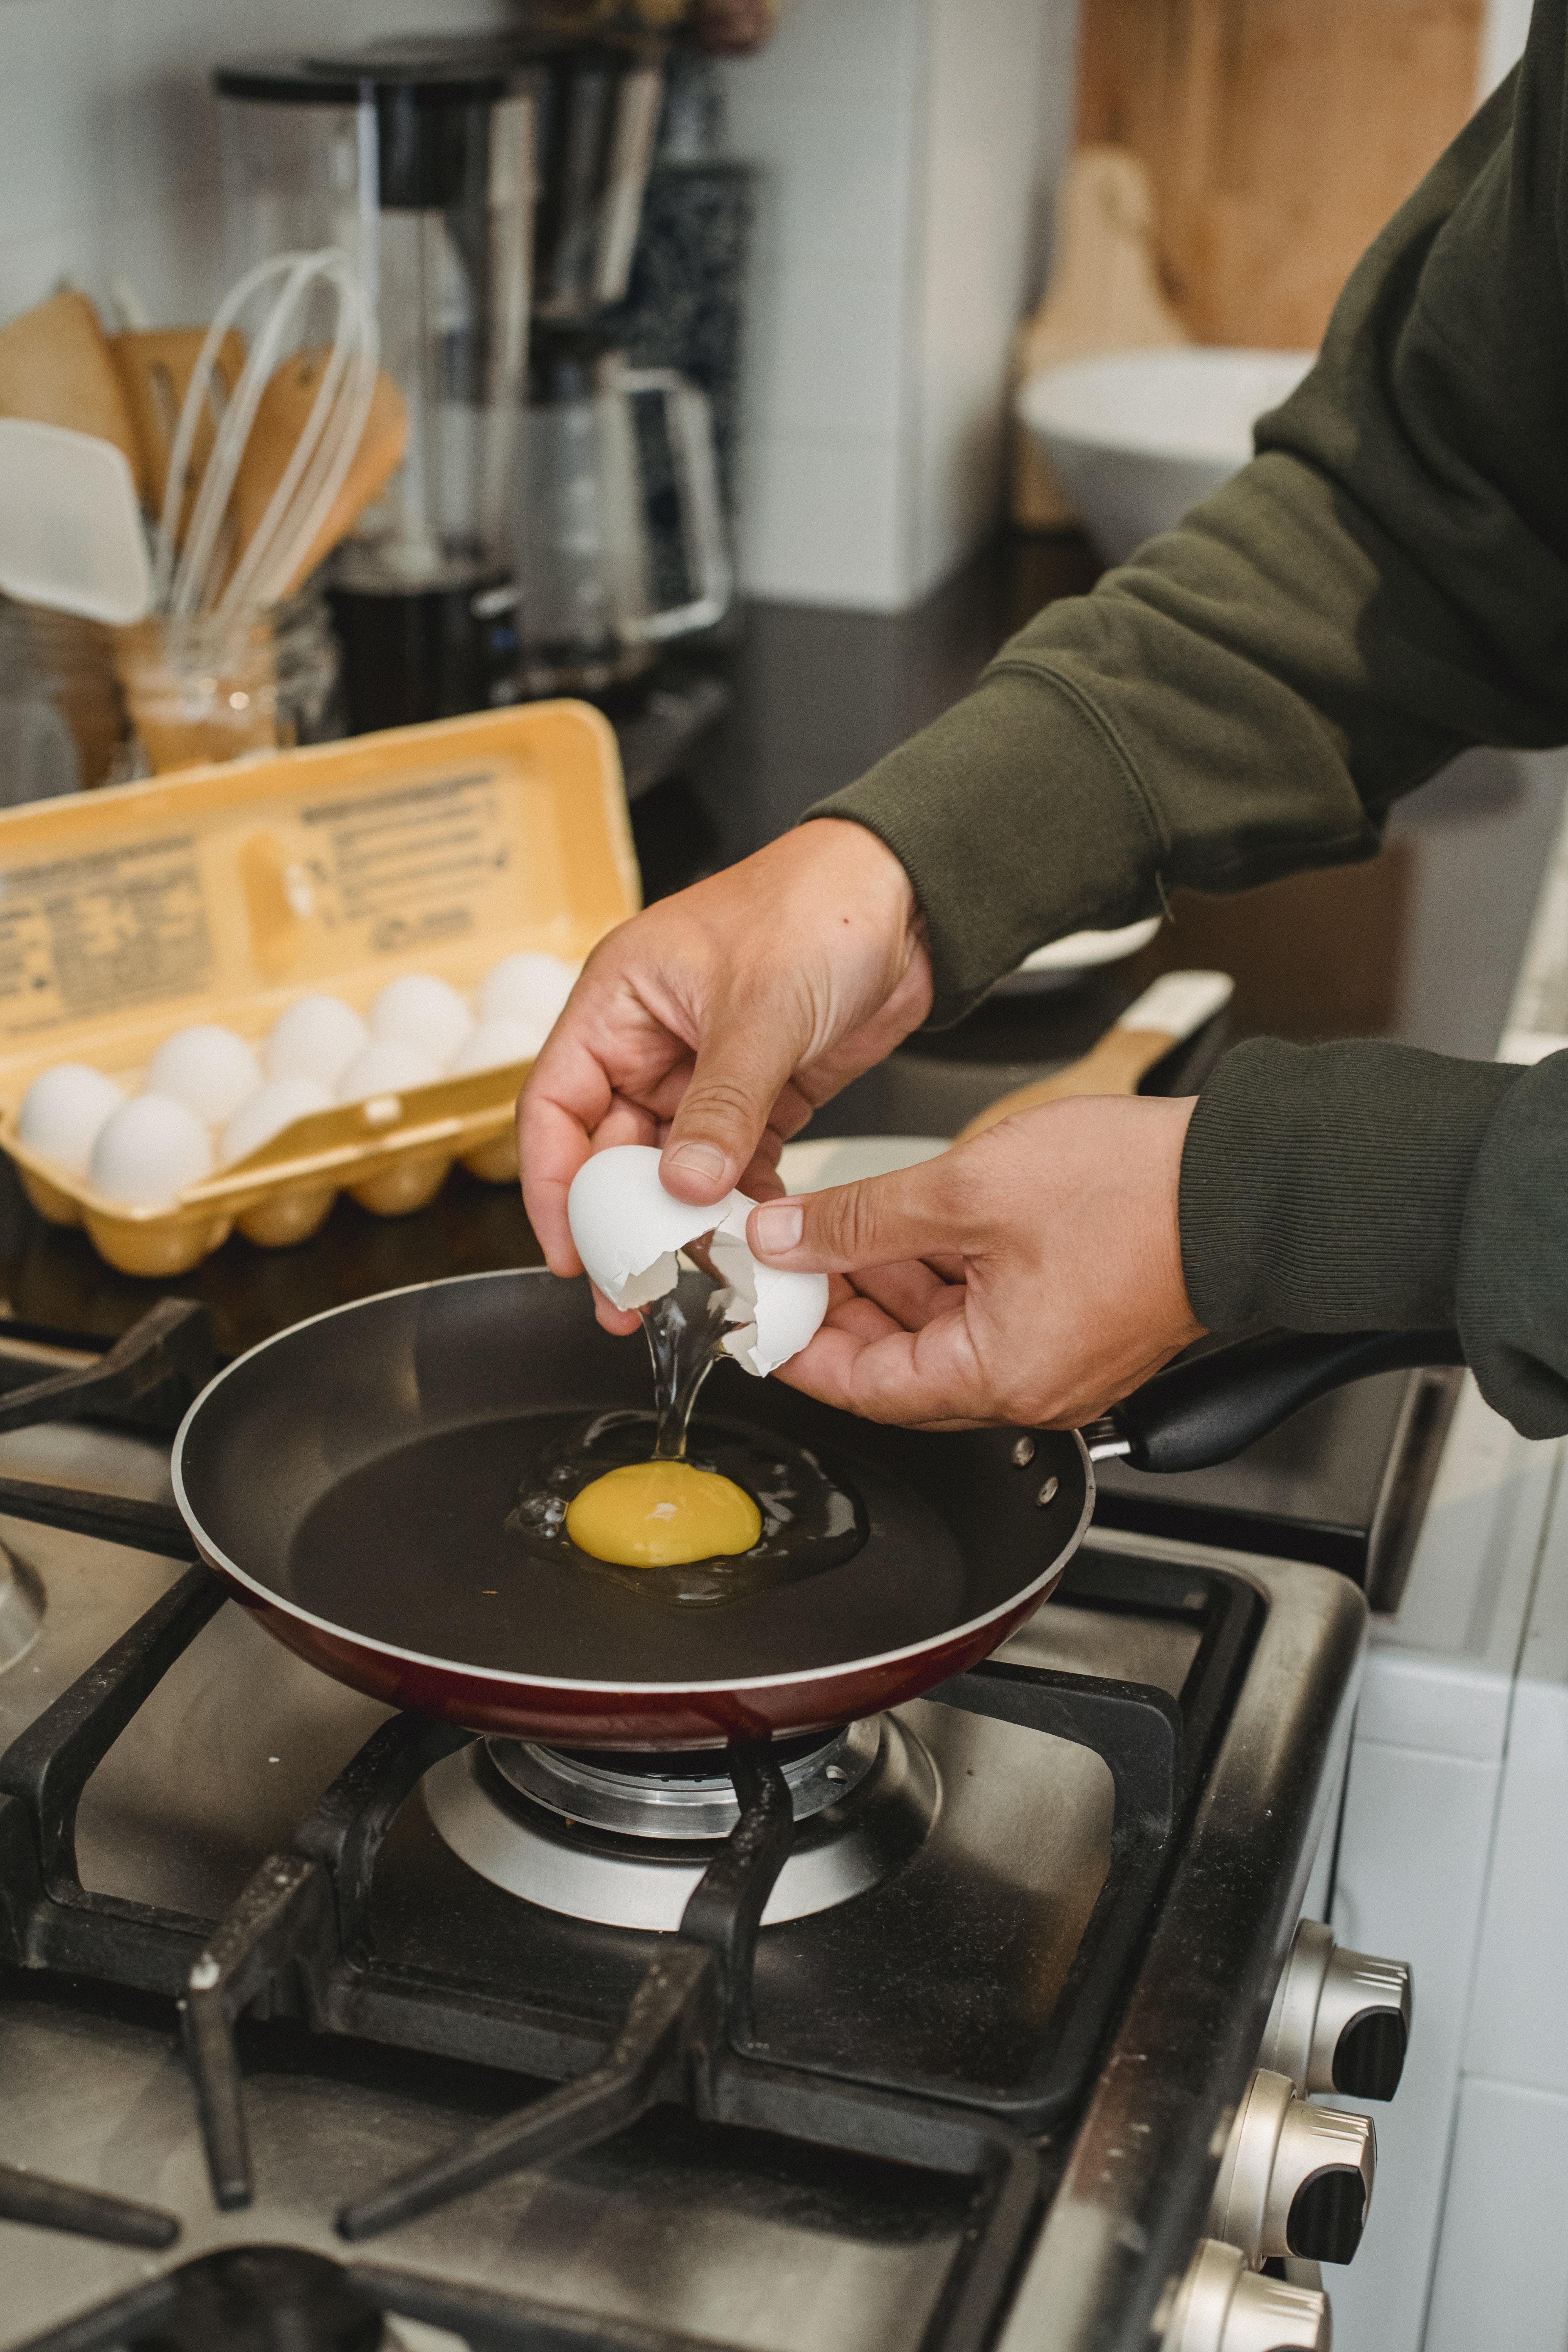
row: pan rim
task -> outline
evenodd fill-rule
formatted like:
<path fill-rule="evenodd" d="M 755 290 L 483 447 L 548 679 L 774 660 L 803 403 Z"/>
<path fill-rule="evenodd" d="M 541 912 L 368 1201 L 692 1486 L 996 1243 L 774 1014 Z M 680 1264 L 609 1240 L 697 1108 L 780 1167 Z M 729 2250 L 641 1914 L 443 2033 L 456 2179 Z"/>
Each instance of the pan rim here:
<path fill-rule="evenodd" d="M 171 1478 L 175 1502 L 204 1559 L 267 1605 L 336 1641 L 404 1664 L 507 1686 L 607 1696 L 625 1695 L 671 1697 L 801 1686 L 893 1665 L 969 1638 L 1007 1615 L 1054 1580 L 1079 1549 L 1093 1517 L 1097 1490 L 1093 1464 L 1079 1431 L 1045 1433 L 1073 1437 L 1081 1459 L 1085 1484 L 1083 1507 L 1071 1535 L 1036 1579 L 989 1611 L 917 1643 L 833 1664 L 744 1677 L 670 1682 L 597 1681 L 487 1666 L 416 1651 L 341 1624 L 291 1601 L 243 1569 L 212 1538 L 186 1496 L 182 1464 L 187 1433 L 204 1404 L 230 1375 L 279 1342 L 318 1324 L 388 1299 L 466 1283 L 534 1276 L 555 1280 L 547 1267 L 489 1268 L 405 1285 L 325 1308 L 254 1344 L 216 1373 L 187 1408 L 171 1449 Z"/>

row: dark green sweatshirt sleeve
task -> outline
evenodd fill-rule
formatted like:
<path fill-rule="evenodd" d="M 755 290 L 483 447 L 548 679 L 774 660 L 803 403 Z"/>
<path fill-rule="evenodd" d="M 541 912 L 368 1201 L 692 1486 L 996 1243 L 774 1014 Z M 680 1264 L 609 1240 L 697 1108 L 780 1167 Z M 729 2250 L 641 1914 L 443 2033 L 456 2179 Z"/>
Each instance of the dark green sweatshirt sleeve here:
<path fill-rule="evenodd" d="M 1335 311 L 1320 361 L 1297 395 L 1258 425 L 1258 456 L 1234 480 L 1083 598 L 1056 602 L 1005 646 L 970 698 L 814 813 L 856 818 L 885 839 L 911 874 L 931 939 L 938 1024 L 954 1019 L 1030 948 L 1084 924 L 1110 925 L 1153 911 L 1171 887 L 1232 891 L 1295 869 L 1373 855 L 1389 804 L 1469 743 L 1537 747 L 1568 739 L 1568 327 L 1558 217 L 1564 93 L 1563 8 L 1539 8 L 1523 66 L 1481 110 L 1360 263 Z"/>
<path fill-rule="evenodd" d="M 1054 604 L 1005 647 L 968 699 L 816 812 L 858 819 L 884 838 L 910 871 L 930 927 L 939 1023 L 953 1020 L 1031 947 L 1079 927 L 1135 919 L 1174 886 L 1234 891 L 1293 869 L 1373 855 L 1390 803 L 1470 743 L 1541 747 L 1568 740 L 1568 318 L 1563 136 L 1568 89 L 1561 0 L 1539 0 L 1521 67 L 1474 119 L 1356 268 L 1303 387 L 1257 429 L 1258 456 L 1230 484 L 1083 598 Z M 1180 1226 L 1188 1285 L 1200 1319 L 1215 1330 L 1264 1321 L 1324 1329 L 1457 1322 L 1484 1394 L 1531 1436 L 1568 1431 L 1568 1055 L 1521 1071 L 1365 1044 L 1304 1049 L 1259 1041 L 1226 1056 L 1201 1093 L 1183 1164 Z"/>

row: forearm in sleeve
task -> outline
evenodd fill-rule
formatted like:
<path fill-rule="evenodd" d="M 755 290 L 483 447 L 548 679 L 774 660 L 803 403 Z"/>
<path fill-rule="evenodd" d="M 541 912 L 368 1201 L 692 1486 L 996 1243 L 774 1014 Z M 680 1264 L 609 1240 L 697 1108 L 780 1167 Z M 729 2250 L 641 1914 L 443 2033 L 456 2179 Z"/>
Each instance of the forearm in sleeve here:
<path fill-rule="evenodd" d="M 1308 1048 L 1258 1039 L 1226 1055 L 1202 1090 L 1188 1133 L 1181 1177 L 1180 1220 L 1184 1267 L 1194 1314 L 1220 1333 L 1262 1323 L 1317 1330 L 1456 1327 L 1484 1396 L 1529 1437 L 1549 1437 L 1568 1432 L 1568 1052 L 1529 1068 L 1461 1061 L 1400 1046 L 1363 1042 Z"/>
<path fill-rule="evenodd" d="M 1233 891 L 1292 869 L 1373 855 L 1388 805 L 1470 742 L 1540 745 L 1568 737 L 1568 668 L 1561 646 L 1568 580 L 1568 329 L 1557 226 L 1564 86 L 1563 11 L 1539 8 L 1521 72 L 1482 110 L 1361 262 L 1338 306 L 1319 362 L 1299 394 L 1258 428 L 1258 457 L 1222 490 L 1084 597 L 1052 604 L 1003 650 L 972 697 L 814 813 L 856 818 L 879 833 L 907 866 L 928 919 L 936 984 L 935 1022 L 952 1021 L 1034 944 L 1085 924 L 1111 925 L 1154 910 L 1173 887 Z"/>

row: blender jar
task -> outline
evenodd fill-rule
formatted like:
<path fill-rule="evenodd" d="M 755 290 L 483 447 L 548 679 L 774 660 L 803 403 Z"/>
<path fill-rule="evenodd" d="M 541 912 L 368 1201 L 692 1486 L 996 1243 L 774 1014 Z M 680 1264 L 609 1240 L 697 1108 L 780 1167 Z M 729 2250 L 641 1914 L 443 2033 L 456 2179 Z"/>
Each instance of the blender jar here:
<path fill-rule="evenodd" d="M 507 539 L 526 361 L 532 242 L 538 81 L 527 69 L 489 58 L 468 65 L 384 49 L 374 55 L 263 60 L 219 68 L 226 244 L 234 275 L 277 253 L 336 245 L 353 257 L 379 319 L 381 363 L 401 388 L 409 423 L 406 456 L 384 492 L 361 517 L 334 560 L 331 603 L 344 651 L 343 697 L 352 730 L 431 719 L 510 699 L 515 690 L 515 637 L 506 621 Z"/>

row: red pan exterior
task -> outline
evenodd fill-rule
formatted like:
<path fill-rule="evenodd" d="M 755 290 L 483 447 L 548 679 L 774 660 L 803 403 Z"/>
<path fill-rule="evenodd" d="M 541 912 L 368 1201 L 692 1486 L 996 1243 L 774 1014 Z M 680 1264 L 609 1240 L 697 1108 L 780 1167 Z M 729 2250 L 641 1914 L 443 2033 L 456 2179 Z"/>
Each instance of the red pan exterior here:
<path fill-rule="evenodd" d="M 542 1740 L 555 1746 L 608 1750 L 689 1749 L 789 1738 L 839 1726 L 905 1703 L 988 1656 L 1048 1598 L 1081 1538 L 1082 1525 L 1046 1582 L 982 1625 L 879 1662 L 730 1691 L 576 1688 L 473 1672 L 398 1654 L 270 1604 L 204 1549 L 207 1564 L 274 1638 L 331 1676 L 390 1706 L 491 1735 Z"/>

